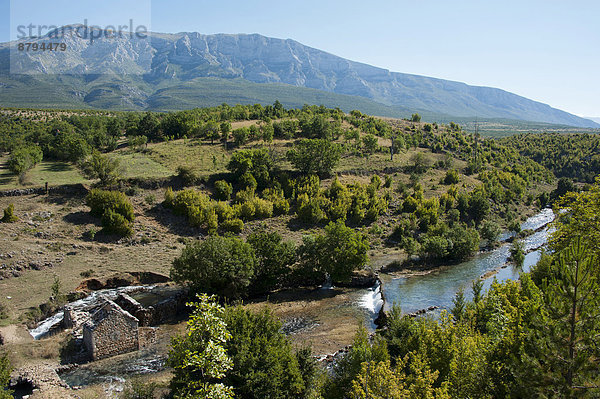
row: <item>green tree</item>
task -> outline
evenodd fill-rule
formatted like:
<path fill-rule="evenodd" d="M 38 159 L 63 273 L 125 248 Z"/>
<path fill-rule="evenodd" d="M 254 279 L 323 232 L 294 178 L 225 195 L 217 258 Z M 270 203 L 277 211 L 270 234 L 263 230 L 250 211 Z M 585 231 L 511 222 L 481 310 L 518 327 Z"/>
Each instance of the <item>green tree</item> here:
<path fill-rule="evenodd" d="M 557 229 L 552 235 L 550 241 L 553 249 L 559 251 L 569 246 L 571 242 L 578 239 L 585 243 L 588 248 L 599 256 L 600 252 L 597 244 L 600 240 L 600 220 L 597 215 L 600 215 L 600 175 L 596 180 L 595 184 L 589 187 L 589 190 L 578 193 L 573 192 L 566 195 L 557 204 L 555 213 L 557 217 L 556 225 Z"/>
<path fill-rule="evenodd" d="M 245 296 L 256 266 L 256 259 L 251 246 L 238 238 L 233 237 L 212 236 L 203 241 L 186 245 L 179 257 L 174 260 L 171 270 L 171 278 L 178 283 L 187 285 L 195 292 L 204 292 L 221 295 L 227 298 L 237 298 Z"/>
<path fill-rule="evenodd" d="M 418 113 L 414 113 L 413 115 L 412 113 L 411 120 L 413 122 L 419 122 L 421 121 L 421 117 Z"/>
<path fill-rule="evenodd" d="M 533 341 L 529 347 L 528 364 L 529 371 L 534 373 L 535 385 L 543 397 L 593 397 L 598 391 L 598 360 L 600 353 L 596 340 L 600 333 L 600 284 L 598 280 L 599 270 L 598 258 L 590 251 L 581 239 L 574 239 L 571 244 L 556 255 L 548 277 L 541 284 L 545 309 L 544 314 L 538 314 L 536 326 L 531 331 Z"/>
<path fill-rule="evenodd" d="M 372 154 L 376 152 L 379 146 L 378 145 L 378 141 L 377 137 L 371 134 L 366 134 L 362 139 L 364 150 L 367 154 Z"/>
<path fill-rule="evenodd" d="M 269 292 L 281 287 L 296 259 L 296 249 L 293 243 L 283 241 L 281 235 L 276 232 L 269 232 L 263 229 L 252 233 L 248 236 L 247 241 L 253 248 L 257 261 L 254 278 L 251 289 L 255 292 L 260 293 L 264 293 Z"/>
<path fill-rule="evenodd" d="M 486 220 L 482 225 L 480 231 L 481 238 L 487 241 L 487 244 L 491 246 L 496 243 L 500 234 L 501 230 L 500 226 L 495 222 L 490 220 Z"/>
<path fill-rule="evenodd" d="M 24 146 L 16 149 L 12 151 L 9 159 L 7 165 L 10 171 L 16 175 L 21 175 L 32 169 L 37 164 L 42 161 L 43 153 L 39 146 Z"/>
<path fill-rule="evenodd" d="M 457 170 L 453 169 L 450 169 L 446 172 L 445 176 L 443 180 L 443 184 L 447 185 L 456 184 L 459 182 L 459 175 Z"/>
<path fill-rule="evenodd" d="M 107 186 L 116 182 L 123 173 L 123 170 L 118 159 L 102 154 L 97 151 L 93 151 L 91 155 L 81 164 L 81 170 L 85 176 L 91 179 L 99 179 L 100 186 Z"/>
<path fill-rule="evenodd" d="M 305 382 L 297 358 L 292 349 L 291 343 L 281 330 L 281 322 L 266 308 L 256 313 L 239 306 L 228 308 L 225 315 L 225 320 L 232 337 L 226 344 L 227 353 L 233 361 L 233 367 L 227 374 L 225 383 L 233 387 L 236 398 L 256 399 L 269 398 L 276 399 L 301 398 L 307 387 Z"/>
<path fill-rule="evenodd" d="M 295 168 L 308 175 L 312 174 L 316 174 L 320 176 L 329 176 L 339 161 L 341 153 L 341 146 L 328 140 L 322 139 L 315 139 L 313 140 L 305 139 L 296 144 L 293 149 L 289 150 L 287 154 L 287 159 L 293 164 Z"/>
<path fill-rule="evenodd" d="M 365 266 L 368 259 L 367 254 L 369 247 L 369 243 L 366 235 L 351 228 L 346 226 L 342 220 L 331 222 L 325 227 L 325 234 L 312 237 L 305 237 L 303 244 L 299 249 L 300 259 L 306 268 L 324 276 L 325 273 L 329 274 L 334 282 L 345 282 L 349 280 L 353 271 Z"/>
<path fill-rule="evenodd" d="M 227 327 L 224 317 L 224 309 L 216 303 L 216 298 L 204 294 L 198 296 L 199 301 L 188 304 L 194 308 L 187 324 L 186 335 L 173 338 L 172 347 L 169 353 L 168 363 L 174 370 L 171 386 L 175 398 L 222 399 L 234 398 L 233 389 L 222 382 L 227 372 L 233 368 L 233 363 L 226 351 L 225 346 L 232 336 Z"/>
<path fill-rule="evenodd" d="M 325 386 L 325 398 L 329 399 L 344 398 L 348 396 L 353 386 L 352 381 L 356 379 L 361 372 L 363 364 L 367 362 L 374 364 L 381 362 L 388 362 L 390 359 L 387 349 L 386 342 L 377 335 L 372 343 L 369 338 L 367 330 L 361 325 L 356 333 L 350 350 L 341 360 L 334 365 L 333 376 Z"/>
<path fill-rule="evenodd" d="M 224 180 L 220 180 L 215 182 L 215 196 L 218 200 L 229 201 L 230 198 L 233 191 L 233 188 L 231 184 Z"/>
<path fill-rule="evenodd" d="M 522 241 L 518 240 L 515 239 L 512 244 L 510 250 L 510 257 L 513 262 L 519 267 L 522 267 L 525 259 L 524 245 L 523 245 Z"/>
<path fill-rule="evenodd" d="M 412 171 L 417 174 L 421 174 L 426 172 L 431 166 L 431 160 L 427 156 L 420 152 L 417 152 L 412 155 L 410 159 L 412 166 Z"/>

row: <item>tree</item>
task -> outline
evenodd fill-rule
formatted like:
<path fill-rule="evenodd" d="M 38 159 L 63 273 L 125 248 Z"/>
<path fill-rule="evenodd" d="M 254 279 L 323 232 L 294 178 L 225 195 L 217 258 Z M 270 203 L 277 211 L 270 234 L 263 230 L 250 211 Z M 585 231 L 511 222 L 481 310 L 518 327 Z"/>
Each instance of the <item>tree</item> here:
<path fill-rule="evenodd" d="M 227 298 L 237 298 L 245 296 L 256 266 L 256 259 L 251 246 L 238 238 L 233 237 L 212 236 L 203 241 L 186 245 L 180 256 L 174 260 L 171 270 L 171 278 L 178 283 L 187 285 L 195 292 L 204 292 L 221 295 Z"/>
<path fill-rule="evenodd" d="M 500 227 L 495 221 L 487 220 L 482 224 L 480 232 L 481 238 L 487 241 L 488 245 L 492 245 L 495 244 L 501 231 Z"/>
<path fill-rule="evenodd" d="M 233 363 L 226 351 L 225 346 L 232 336 L 227 327 L 224 317 L 224 308 L 217 304 L 215 297 L 204 294 L 198 296 L 199 301 L 187 304 L 193 307 L 193 311 L 187 323 L 186 335 L 173 338 L 172 347 L 169 353 L 168 363 L 174 370 L 171 386 L 175 398 L 222 399 L 234 398 L 233 389 L 222 382 L 227 372 L 233 368 Z"/>
<path fill-rule="evenodd" d="M 287 154 L 287 159 L 293 164 L 295 168 L 308 175 L 312 174 L 316 174 L 320 176 L 328 176 L 338 163 L 341 153 L 341 146 L 326 139 L 304 139 L 294 146 Z"/>
<path fill-rule="evenodd" d="M 574 239 L 572 243 L 556 255 L 548 277 L 542 283 L 541 287 L 545 308 L 544 314 L 538 314 L 535 327 L 531 331 L 533 341 L 530 346 L 533 356 L 527 356 L 534 363 L 529 365 L 536 377 L 535 384 L 543 396 L 570 397 L 588 397 L 597 392 L 598 386 L 597 360 L 600 355 L 600 351 L 596 343 L 597 338 L 600 333 L 600 284 L 598 280 L 599 266 L 597 256 L 589 251 L 583 240 Z"/>
<path fill-rule="evenodd" d="M 230 201 L 229 200 L 233 191 L 233 188 L 231 184 L 224 180 L 220 180 L 215 182 L 215 197 L 220 200 L 226 201 Z"/>
<path fill-rule="evenodd" d="M 42 161 L 43 153 L 39 146 L 24 146 L 16 149 L 12 151 L 9 159 L 7 165 L 11 172 L 16 175 L 20 176 L 30 170 L 37 164 Z"/>
<path fill-rule="evenodd" d="M 346 226 L 343 221 L 339 220 L 338 221 L 329 223 L 325 228 L 325 235 L 319 235 L 312 237 L 305 237 L 302 247 L 299 248 L 301 262 L 309 269 L 323 275 L 328 273 L 334 282 L 344 282 L 349 280 L 353 271 L 363 267 L 367 262 L 367 252 L 369 248 L 368 238 L 364 234 Z"/>
<path fill-rule="evenodd" d="M 117 158 L 112 158 L 107 155 L 102 155 L 97 151 L 93 151 L 90 157 L 81 164 L 81 170 L 85 176 L 91 179 L 99 179 L 100 186 L 107 186 L 116 182 L 123 173 L 123 168 L 121 168 L 120 162 Z"/>
<path fill-rule="evenodd" d="M 421 121 L 421 117 L 418 113 L 414 113 L 413 115 L 412 113 L 411 120 L 413 122 L 419 122 Z"/>
<path fill-rule="evenodd" d="M 422 153 L 418 152 L 411 156 L 410 160 L 413 165 L 412 169 L 414 173 L 419 174 L 425 173 L 431 166 L 431 160 Z"/>
<path fill-rule="evenodd" d="M 257 261 L 254 279 L 251 289 L 258 293 L 262 293 L 269 292 L 281 287 L 284 283 L 284 279 L 289 273 L 292 265 L 296 259 L 296 249 L 293 243 L 283 241 L 281 235 L 276 232 L 269 232 L 263 229 L 252 233 L 248 236 L 247 241 L 253 248 Z"/>
<path fill-rule="evenodd" d="M 235 152 L 232 156 L 227 166 L 228 170 L 233 174 L 235 178 L 239 179 L 246 174 L 251 174 L 261 187 L 262 187 L 268 184 L 270 178 L 270 174 L 273 164 L 271 157 L 267 150 L 263 148 L 264 149 L 240 150 Z"/>
<path fill-rule="evenodd" d="M 368 154 L 373 154 L 378 148 L 378 141 L 377 137 L 371 134 L 366 134 L 362 139 L 363 144 L 365 152 Z"/>
<path fill-rule="evenodd" d="M 600 251 L 597 244 L 600 240 L 600 220 L 597 215 L 600 215 L 600 176 L 598 176 L 594 185 L 590 186 L 589 190 L 578 193 L 573 192 L 565 195 L 556 205 L 556 211 L 557 219 L 556 223 L 557 231 L 552 234 L 550 242 L 552 247 L 555 251 L 559 251 L 569 246 L 571 242 L 577 239 L 582 240 L 590 250 L 600 256 Z"/>
<path fill-rule="evenodd" d="M 525 257 L 524 246 L 521 240 L 515 240 L 512 245 L 510 249 L 510 257 L 513 262 L 519 267 L 522 267 L 524 262 Z"/>
<path fill-rule="evenodd" d="M 387 349 L 386 342 L 380 336 L 376 336 L 373 342 L 370 341 L 367 330 L 361 325 L 356 333 L 350 350 L 340 361 L 335 364 L 332 377 L 325 387 L 325 398 L 330 399 L 343 398 L 347 397 L 353 386 L 352 381 L 356 379 L 361 372 L 363 364 L 367 362 L 374 364 L 381 362 L 389 362 L 390 358 Z"/>
<path fill-rule="evenodd" d="M 265 398 L 278 399 L 297 398 L 301 397 L 310 381 L 304 381 L 297 358 L 293 351 L 289 340 L 281 330 L 281 323 L 267 307 L 255 313 L 240 306 L 227 308 L 225 315 L 225 320 L 232 337 L 226 344 L 227 353 L 233 361 L 233 367 L 227 374 L 225 383 L 233 387 L 236 397 L 248 399 L 260 399 Z"/>
<path fill-rule="evenodd" d="M 443 184 L 447 185 L 456 184 L 459 182 L 459 175 L 456 169 L 449 169 L 446 173 L 446 174 L 443 180 Z"/>

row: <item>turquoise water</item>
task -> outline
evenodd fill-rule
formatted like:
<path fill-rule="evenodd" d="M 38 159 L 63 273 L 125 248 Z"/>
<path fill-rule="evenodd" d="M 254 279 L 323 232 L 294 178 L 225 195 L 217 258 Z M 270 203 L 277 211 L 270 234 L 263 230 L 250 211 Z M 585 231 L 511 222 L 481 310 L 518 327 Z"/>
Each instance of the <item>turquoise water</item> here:
<path fill-rule="evenodd" d="M 505 244 L 493 251 L 480 253 L 470 260 L 462 263 L 445 267 L 425 275 L 396 278 L 386 275 L 381 276 L 383 283 L 383 293 L 385 300 L 385 310 L 389 310 L 395 303 L 401 305 L 403 313 L 410 313 L 433 306 L 438 306 L 442 309 L 449 309 L 452 305 L 452 300 L 460 288 L 464 289 L 466 298 L 471 298 L 471 285 L 473 281 L 480 278 L 488 272 L 498 269 L 497 273 L 484 281 L 484 288 L 488 289 L 494 278 L 500 281 L 511 279 L 518 279 L 520 273 L 528 271 L 539 260 L 540 252 L 538 248 L 546 243 L 550 232 L 548 229 L 544 229 L 522 240 L 526 251 L 534 250 L 527 255 L 522 269 L 507 263 L 510 248 L 510 244 Z M 545 209 L 522 224 L 522 229 L 530 229 L 535 230 L 548 224 L 554 219 L 554 215 L 550 209 Z"/>

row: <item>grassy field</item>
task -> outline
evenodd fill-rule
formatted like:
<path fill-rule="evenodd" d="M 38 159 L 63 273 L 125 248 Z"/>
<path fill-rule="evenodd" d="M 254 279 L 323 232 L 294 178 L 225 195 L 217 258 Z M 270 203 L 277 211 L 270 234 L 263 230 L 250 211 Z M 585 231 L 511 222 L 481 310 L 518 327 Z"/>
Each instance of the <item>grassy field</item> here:
<path fill-rule="evenodd" d="M 81 183 L 88 184 L 93 182 L 84 177 L 76 166 L 72 164 L 58 161 L 42 161 L 26 174 L 24 182 L 20 183 L 18 178 L 8 170 L 6 164 L 9 158 L 5 156 L 0 158 L 0 190 L 20 188 L 40 187 L 44 186 L 47 181 L 50 186 L 73 184 Z M 118 151 L 110 155 L 120 160 L 123 171 L 123 178 L 130 178 L 135 177 L 142 178 L 163 177 L 172 176 L 175 172 L 175 168 L 171 169 L 164 166 L 142 153 L 134 153 L 123 151 Z"/>

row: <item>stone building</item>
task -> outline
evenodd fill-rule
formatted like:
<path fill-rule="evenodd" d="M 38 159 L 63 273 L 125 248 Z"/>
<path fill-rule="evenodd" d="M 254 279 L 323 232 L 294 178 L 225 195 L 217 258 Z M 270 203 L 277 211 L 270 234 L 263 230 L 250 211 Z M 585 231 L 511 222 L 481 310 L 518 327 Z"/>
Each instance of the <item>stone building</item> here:
<path fill-rule="evenodd" d="M 138 319 L 123 309 L 112 300 L 107 300 L 91 317 L 83 326 L 83 341 L 86 348 L 93 360 L 96 360 L 129 352 L 138 350 L 140 347 L 139 338 Z"/>

